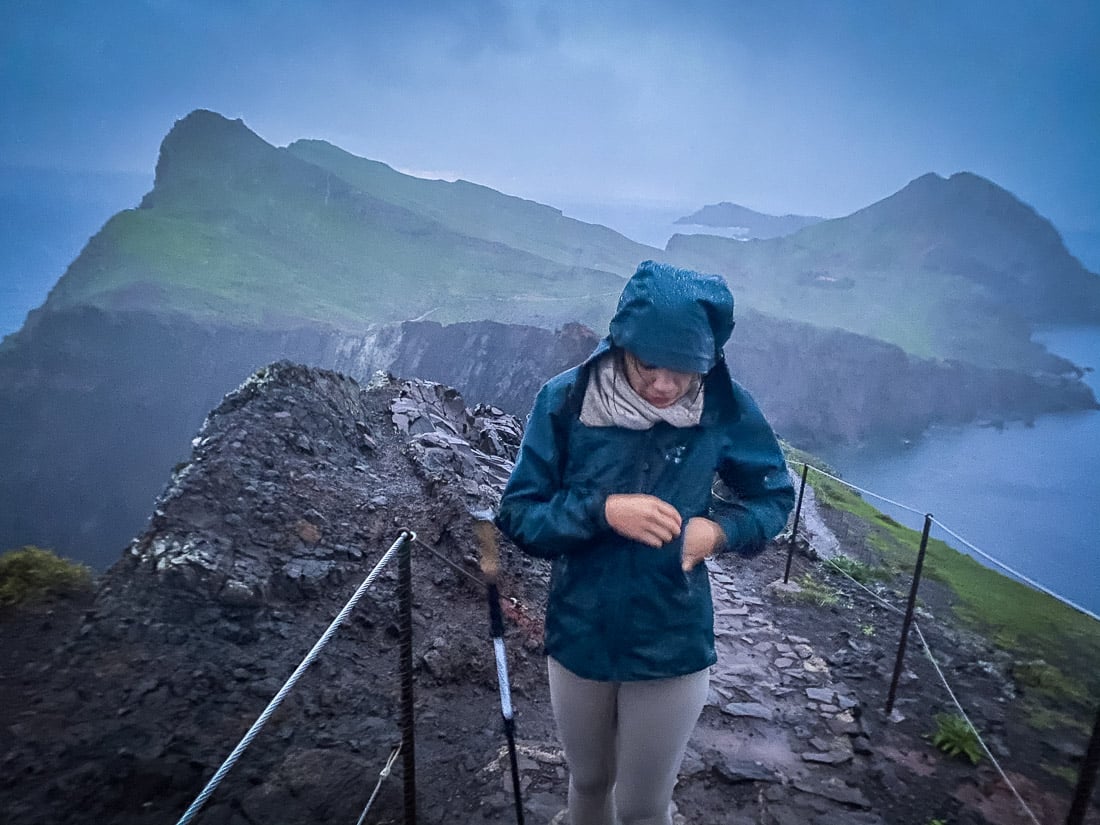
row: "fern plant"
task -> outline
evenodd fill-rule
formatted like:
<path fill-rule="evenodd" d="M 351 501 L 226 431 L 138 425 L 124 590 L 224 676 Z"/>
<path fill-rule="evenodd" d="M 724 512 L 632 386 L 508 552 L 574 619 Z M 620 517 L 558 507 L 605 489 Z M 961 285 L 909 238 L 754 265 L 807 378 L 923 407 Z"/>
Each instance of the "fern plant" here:
<path fill-rule="evenodd" d="M 942 751 L 951 756 L 965 756 L 970 759 L 972 764 L 977 764 L 982 758 L 982 748 L 977 734 L 967 720 L 960 715 L 936 714 L 937 729 L 932 738 L 933 744 Z"/>

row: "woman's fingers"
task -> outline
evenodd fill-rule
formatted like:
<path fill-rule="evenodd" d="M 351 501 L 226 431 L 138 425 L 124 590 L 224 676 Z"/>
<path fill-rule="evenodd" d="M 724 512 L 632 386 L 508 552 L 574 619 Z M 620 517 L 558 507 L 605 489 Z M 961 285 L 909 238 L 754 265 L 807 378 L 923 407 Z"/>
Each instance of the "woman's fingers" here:
<path fill-rule="evenodd" d="M 639 541 L 652 547 L 659 547 L 680 535 L 681 519 L 677 510 L 669 504 L 654 496 L 643 494 L 613 494 L 605 500 L 605 516 L 610 527 L 624 537 Z"/>
<path fill-rule="evenodd" d="M 715 522 L 709 519 L 701 517 L 690 518 L 685 528 L 684 534 L 682 566 L 685 572 L 689 571 L 702 561 L 715 553 L 725 542 L 725 535 L 721 527 Z"/>

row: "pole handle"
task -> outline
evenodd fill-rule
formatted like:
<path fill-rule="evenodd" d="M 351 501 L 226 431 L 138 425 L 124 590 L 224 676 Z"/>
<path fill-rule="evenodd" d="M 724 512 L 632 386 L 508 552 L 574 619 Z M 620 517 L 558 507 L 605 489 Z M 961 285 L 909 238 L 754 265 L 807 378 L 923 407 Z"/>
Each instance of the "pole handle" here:
<path fill-rule="evenodd" d="M 474 523 L 474 532 L 478 539 L 481 551 L 480 556 L 480 568 L 483 574 L 490 583 L 495 583 L 499 575 L 500 569 L 500 558 L 495 525 L 491 520 L 479 518 Z"/>

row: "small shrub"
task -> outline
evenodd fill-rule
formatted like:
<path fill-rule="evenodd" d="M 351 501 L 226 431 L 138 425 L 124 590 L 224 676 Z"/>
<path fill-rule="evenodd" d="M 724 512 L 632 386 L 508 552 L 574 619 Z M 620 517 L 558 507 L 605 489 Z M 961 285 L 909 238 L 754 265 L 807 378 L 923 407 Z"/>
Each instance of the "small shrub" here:
<path fill-rule="evenodd" d="M 977 734 L 968 722 L 960 715 L 938 714 L 935 718 L 937 723 L 937 729 L 932 738 L 933 744 L 942 751 L 951 756 L 965 755 L 973 764 L 977 764 L 981 760 L 983 753 Z"/>
<path fill-rule="evenodd" d="M 814 580 L 809 574 L 805 574 L 797 583 L 801 589 L 798 595 L 799 600 L 811 602 L 822 607 L 833 606 L 839 603 L 839 596 L 837 592 L 825 585 Z"/>
<path fill-rule="evenodd" d="M 61 558 L 51 551 L 32 546 L 25 546 L 0 556 L 0 607 L 9 607 L 40 601 L 48 596 L 71 594 L 90 589 L 92 582 L 91 572 L 87 566 Z"/>
<path fill-rule="evenodd" d="M 880 577 L 880 571 L 871 565 L 860 562 L 848 556 L 840 554 L 828 560 L 831 567 L 849 576 L 861 584 L 867 585 Z"/>

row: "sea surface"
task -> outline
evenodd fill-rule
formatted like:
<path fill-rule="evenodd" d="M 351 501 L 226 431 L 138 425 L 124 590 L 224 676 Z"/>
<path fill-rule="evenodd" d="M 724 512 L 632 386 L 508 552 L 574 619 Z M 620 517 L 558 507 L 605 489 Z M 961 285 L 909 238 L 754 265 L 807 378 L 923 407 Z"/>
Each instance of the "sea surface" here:
<path fill-rule="evenodd" d="M 931 512 L 936 520 L 985 553 L 1095 615 L 1100 615 L 1100 544 L 1097 520 L 1100 515 L 1100 410 L 1042 416 L 1032 426 L 1011 423 L 1001 428 L 975 426 L 935 429 L 913 445 L 891 451 L 846 451 L 823 455 L 848 482 L 921 512 Z M 1048 329 L 1034 336 L 1051 350 L 1080 366 L 1094 369 L 1084 379 L 1100 399 L 1100 326 Z M 923 517 L 866 496 L 875 507 L 916 530 L 923 526 Z M 934 523 L 932 536 L 994 568 Z"/>

